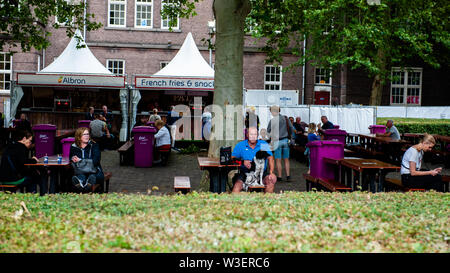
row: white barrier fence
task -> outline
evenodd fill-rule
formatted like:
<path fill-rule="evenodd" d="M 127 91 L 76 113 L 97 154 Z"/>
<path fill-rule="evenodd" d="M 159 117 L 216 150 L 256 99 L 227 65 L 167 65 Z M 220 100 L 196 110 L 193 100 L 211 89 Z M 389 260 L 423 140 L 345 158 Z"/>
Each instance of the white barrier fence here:
<path fill-rule="evenodd" d="M 300 117 L 303 122 L 310 123 L 321 123 L 321 116 L 327 116 L 329 121 L 340 126 L 340 129 L 353 133 L 369 133 L 368 127 L 376 123 L 375 107 L 339 107 L 317 106 L 287 106 L 281 108 L 281 114 L 290 117 Z M 270 106 L 264 105 L 266 106 L 255 106 L 255 113 L 259 116 L 260 122 L 260 128 L 266 128 L 269 122 L 272 117 L 269 110 Z"/>
<path fill-rule="evenodd" d="M 431 106 L 427 107 L 411 106 L 406 107 L 402 106 L 376 106 L 376 117 L 388 117 L 411 118 L 420 118 L 441 119 L 450 119 L 450 106 Z"/>
<path fill-rule="evenodd" d="M 385 106 L 337 106 L 339 107 L 327 106 L 299 105 L 297 106 L 285 106 L 281 107 L 281 114 L 291 117 L 300 117 L 303 122 L 310 123 L 321 123 L 320 117 L 324 115 L 334 124 L 338 124 L 342 130 L 352 133 L 369 133 L 368 127 L 376 123 L 376 119 L 381 117 L 404 118 L 428 118 L 437 119 L 450 118 L 450 107 L 442 106 L 419 107 Z M 260 117 L 260 128 L 267 128 L 268 123 L 272 117 L 269 110 L 270 105 L 255 106 L 255 113 Z"/>

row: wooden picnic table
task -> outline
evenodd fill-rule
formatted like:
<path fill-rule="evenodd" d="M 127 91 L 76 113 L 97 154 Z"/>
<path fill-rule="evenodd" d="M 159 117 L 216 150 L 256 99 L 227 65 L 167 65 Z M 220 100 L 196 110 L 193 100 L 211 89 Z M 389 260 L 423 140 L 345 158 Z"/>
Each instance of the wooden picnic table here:
<path fill-rule="evenodd" d="M 366 155 L 383 158 L 386 160 L 396 164 L 400 164 L 403 153 L 402 149 L 405 144 L 406 146 L 409 142 L 401 139 L 399 140 L 392 139 L 391 137 L 386 137 L 376 136 L 376 134 L 359 134 L 359 137 L 361 145 L 361 152 L 365 153 Z"/>
<path fill-rule="evenodd" d="M 210 175 L 210 191 L 212 192 L 219 193 L 226 192 L 226 187 L 228 180 L 228 173 L 232 170 L 236 169 L 241 165 L 235 163 L 227 165 L 220 164 L 220 160 L 217 158 L 202 157 L 198 157 L 199 166 L 201 170 L 208 170 Z"/>
<path fill-rule="evenodd" d="M 346 181 L 351 183 L 352 190 L 356 190 L 356 173 L 359 173 L 358 181 L 361 186 L 363 185 L 363 174 L 365 173 L 371 175 L 370 188 L 375 192 L 379 192 L 384 190 L 384 178 L 388 172 L 396 171 L 400 171 L 400 166 L 394 165 L 375 159 L 363 159 L 349 158 L 345 158 L 340 161 L 340 165 L 348 168 L 352 170 L 352 176 L 350 182 L 348 176 Z M 375 174 L 378 174 L 378 183 L 375 183 Z"/>
<path fill-rule="evenodd" d="M 70 161 L 68 157 L 62 157 L 61 163 L 58 163 L 57 158 L 59 157 L 56 155 L 52 155 L 48 157 L 48 163 L 44 163 L 44 157 L 38 158 L 39 162 L 35 163 L 23 164 L 26 166 L 34 167 L 43 170 L 42 179 L 43 183 L 41 183 L 40 188 L 41 195 L 47 193 L 47 191 L 50 193 L 55 193 L 67 188 L 62 183 L 63 170 L 70 166 Z M 50 177 L 50 188 L 48 189 L 47 181 L 48 175 L 48 169 L 52 175 Z"/>

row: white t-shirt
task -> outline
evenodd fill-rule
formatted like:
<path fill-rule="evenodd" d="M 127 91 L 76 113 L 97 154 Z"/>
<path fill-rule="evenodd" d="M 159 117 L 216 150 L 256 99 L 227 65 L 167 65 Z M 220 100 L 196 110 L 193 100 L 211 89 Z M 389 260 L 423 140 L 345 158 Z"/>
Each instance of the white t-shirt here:
<path fill-rule="evenodd" d="M 163 145 L 169 145 L 171 144 L 170 135 L 168 130 L 164 125 L 155 135 L 156 143 L 156 147 L 159 147 Z"/>
<path fill-rule="evenodd" d="M 400 173 L 403 174 L 410 174 L 410 163 L 408 162 L 415 162 L 416 164 L 416 170 L 420 170 L 423 156 L 423 151 L 417 151 L 414 147 L 410 147 L 405 153 L 402 160 Z"/>

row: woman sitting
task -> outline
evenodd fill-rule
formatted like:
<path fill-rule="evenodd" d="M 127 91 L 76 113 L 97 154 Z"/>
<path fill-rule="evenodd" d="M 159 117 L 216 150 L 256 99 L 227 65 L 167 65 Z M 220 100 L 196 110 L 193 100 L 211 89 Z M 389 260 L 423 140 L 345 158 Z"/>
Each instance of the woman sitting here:
<path fill-rule="evenodd" d="M 71 145 L 69 157 L 71 159 L 75 174 L 72 178 L 72 182 L 75 188 L 80 191 L 94 191 L 101 185 L 103 185 L 104 175 L 100 164 L 101 158 L 101 153 L 98 144 L 90 140 L 89 128 L 81 127 L 76 130 L 75 135 L 75 142 Z M 84 159 L 86 164 L 90 166 L 87 166 L 81 163 Z M 86 171 L 89 167 L 93 170 Z"/>
<path fill-rule="evenodd" d="M 158 130 L 154 137 L 155 137 L 155 147 L 156 145 L 155 154 L 155 158 L 156 160 L 152 162 L 156 164 L 157 164 L 162 162 L 161 153 L 161 152 L 165 152 L 169 151 L 170 153 L 171 145 L 171 137 L 169 129 L 166 127 L 164 121 L 160 120 L 156 120 L 155 125 L 155 126 Z"/>
<path fill-rule="evenodd" d="M 441 175 L 439 174 L 442 170 L 442 168 L 437 168 L 431 171 L 425 170 L 421 170 L 422 161 L 424 152 L 431 151 L 436 142 L 433 136 L 426 133 L 420 143 L 412 146 L 405 152 L 402 160 L 400 173 L 401 175 L 402 185 L 406 187 L 412 188 L 433 189 L 437 191 L 443 192 L 443 184 Z"/>

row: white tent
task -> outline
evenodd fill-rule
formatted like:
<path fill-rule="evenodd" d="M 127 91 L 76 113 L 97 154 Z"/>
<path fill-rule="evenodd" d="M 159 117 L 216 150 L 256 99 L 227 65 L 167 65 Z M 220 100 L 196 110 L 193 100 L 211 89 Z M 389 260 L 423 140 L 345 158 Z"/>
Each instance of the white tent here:
<path fill-rule="evenodd" d="M 192 34 L 189 32 L 183 44 L 174 58 L 162 69 L 153 75 L 156 76 L 181 77 L 197 77 L 214 78 L 214 71 L 201 55 L 197 47 L 193 38 Z"/>
<path fill-rule="evenodd" d="M 82 48 L 77 48 L 77 41 L 74 36 L 60 56 L 49 65 L 37 73 L 60 73 L 83 74 L 100 74 L 113 75 L 113 73 L 111 72 L 101 63 L 96 58 L 85 43 L 84 40 L 80 41 L 80 45 L 86 46 Z M 78 36 L 83 38 L 80 31 L 76 30 L 75 34 Z"/>

